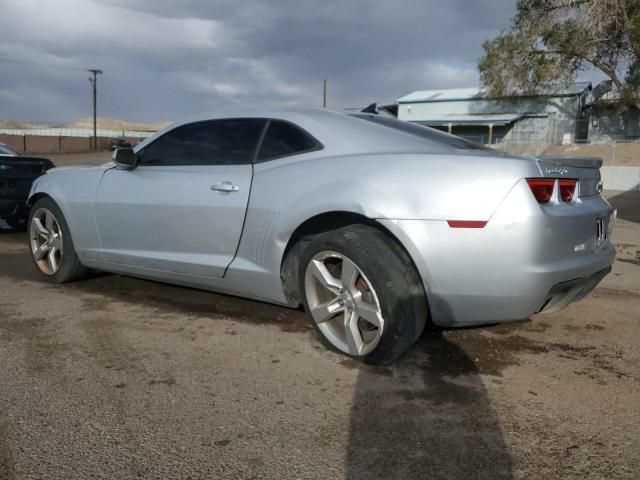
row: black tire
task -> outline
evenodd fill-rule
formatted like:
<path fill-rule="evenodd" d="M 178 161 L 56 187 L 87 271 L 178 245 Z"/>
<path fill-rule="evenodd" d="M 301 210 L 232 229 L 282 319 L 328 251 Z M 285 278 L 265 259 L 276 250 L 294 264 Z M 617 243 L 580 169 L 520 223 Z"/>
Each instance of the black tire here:
<path fill-rule="evenodd" d="M 50 283 L 63 283 L 70 282 L 82 279 L 87 275 L 88 269 L 82 265 L 76 253 L 68 225 L 61 211 L 55 202 L 50 197 L 45 197 L 36 201 L 30 210 L 28 222 L 31 258 L 36 269 L 41 275 L 42 279 Z M 61 257 L 60 266 L 56 273 L 52 274 L 47 274 L 42 271 L 37 262 L 31 250 L 31 227 L 33 220 L 34 213 L 43 208 L 51 211 L 54 215 L 57 221 L 61 231 L 64 248 Z"/>
<path fill-rule="evenodd" d="M 13 230 L 22 231 L 26 229 L 26 224 L 27 220 L 24 218 L 16 216 L 10 216 L 3 219 L 6 224 Z"/>
<path fill-rule="evenodd" d="M 355 224 L 317 235 L 307 242 L 301 255 L 298 276 L 298 286 L 304 306 L 321 340 L 329 348 L 369 364 L 384 364 L 392 362 L 407 352 L 421 335 L 428 319 L 428 310 L 427 301 L 422 281 L 413 263 L 405 251 L 393 238 L 376 228 L 360 224 Z M 351 355 L 338 349 L 327 339 L 311 316 L 305 285 L 306 268 L 316 255 L 325 251 L 334 251 L 349 258 L 362 272 L 373 287 L 377 296 L 384 321 L 384 327 L 377 346 L 367 355 Z"/>

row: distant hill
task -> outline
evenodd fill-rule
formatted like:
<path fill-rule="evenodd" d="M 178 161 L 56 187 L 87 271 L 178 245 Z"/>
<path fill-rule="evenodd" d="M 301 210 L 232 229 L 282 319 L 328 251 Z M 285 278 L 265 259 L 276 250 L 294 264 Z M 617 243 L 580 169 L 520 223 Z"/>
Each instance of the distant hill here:
<path fill-rule="evenodd" d="M 122 120 L 104 117 L 97 117 L 97 128 L 105 129 L 122 130 L 152 131 L 156 131 L 171 123 L 169 122 L 147 123 L 123 121 Z M 85 117 L 87 118 L 81 118 L 65 126 L 68 128 L 93 128 L 93 117 Z"/>
<path fill-rule="evenodd" d="M 116 119 L 104 117 L 97 117 L 97 128 L 101 129 L 118 130 L 151 131 L 150 132 L 156 131 L 170 124 L 172 122 L 145 123 L 139 122 L 132 122 Z M 7 129 L 40 129 L 60 127 L 65 128 L 93 128 L 93 117 L 85 117 L 77 120 L 66 125 L 62 124 L 35 124 L 27 122 L 23 122 L 10 120 L 0 120 L 0 128 Z"/>
<path fill-rule="evenodd" d="M 45 128 L 49 128 L 53 125 L 34 124 L 25 122 L 21 122 L 9 120 L 3 121 L 5 120 L 0 120 L 0 128 L 7 129 L 30 129 Z"/>

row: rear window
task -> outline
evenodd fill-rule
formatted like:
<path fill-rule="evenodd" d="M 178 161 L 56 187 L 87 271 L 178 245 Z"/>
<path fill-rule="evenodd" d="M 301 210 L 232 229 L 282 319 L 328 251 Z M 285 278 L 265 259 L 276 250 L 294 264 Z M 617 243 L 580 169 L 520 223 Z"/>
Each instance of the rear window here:
<path fill-rule="evenodd" d="M 319 149 L 322 146 L 314 138 L 301 129 L 290 123 L 277 120 L 271 120 L 261 145 L 257 160 L 259 162 L 290 155 L 302 153 Z"/>
<path fill-rule="evenodd" d="M 455 149 L 470 150 L 489 150 L 496 153 L 495 150 L 478 143 L 431 128 L 412 123 L 374 114 L 366 114 L 358 113 L 351 116 L 367 121 L 421 138 L 428 141 Z"/>

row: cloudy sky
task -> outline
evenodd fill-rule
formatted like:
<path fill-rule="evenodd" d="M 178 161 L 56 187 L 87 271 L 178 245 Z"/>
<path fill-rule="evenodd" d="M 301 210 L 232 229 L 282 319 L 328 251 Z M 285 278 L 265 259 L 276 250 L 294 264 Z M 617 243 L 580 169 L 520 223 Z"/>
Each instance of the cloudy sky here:
<path fill-rule="evenodd" d="M 473 86 L 477 84 L 476 61 L 482 52 L 481 43 L 507 28 L 515 11 L 515 0 L 109 0 L 0 0 L 0 58 L 49 65 L 102 69 L 105 73 L 99 77 L 99 115 L 137 121 L 167 121 L 192 113 L 245 104 L 278 105 L 321 105 L 323 77 L 329 80 L 329 107 L 338 109 L 362 105 L 375 100 L 393 100 L 415 89 Z M 67 122 L 91 114 L 90 85 L 86 71 L 0 62 L 0 119 L 32 121 Z"/>

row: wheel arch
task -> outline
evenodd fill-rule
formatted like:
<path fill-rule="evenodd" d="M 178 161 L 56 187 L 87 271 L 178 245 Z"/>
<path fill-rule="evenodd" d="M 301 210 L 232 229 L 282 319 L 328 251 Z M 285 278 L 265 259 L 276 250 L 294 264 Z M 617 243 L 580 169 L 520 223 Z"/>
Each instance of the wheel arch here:
<path fill-rule="evenodd" d="M 420 277 L 419 271 L 414 260 L 405 245 L 391 231 L 378 221 L 362 214 L 348 211 L 327 211 L 313 216 L 301 223 L 293 232 L 289 238 L 282 257 L 280 268 L 280 275 L 285 296 L 288 302 L 293 305 L 302 304 L 297 282 L 300 255 L 305 243 L 310 241 L 313 236 L 332 230 L 350 225 L 356 224 L 369 226 L 381 232 L 397 245 L 409 260 Z M 427 297 L 427 287 L 421 279 L 423 289 Z"/>
<path fill-rule="evenodd" d="M 69 230 L 69 235 L 71 235 L 71 231 L 73 230 L 71 226 L 71 220 L 68 214 L 67 207 L 60 199 L 61 195 L 52 195 L 50 191 L 40 190 L 33 193 L 28 199 L 26 203 L 29 216 L 33 207 L 39 200 L 44 199 L 48 199 L 52 201 L 57 207 L 60 211 L 66 223 Z"/>
<path fill-rule="evenodd" d="M 57 204 L 58 204 L 48 193 L 42 192 L 37 192 L 35 193 L 29 197 L 26 203 L 28 210 L 30 210 L 36 202 L 42 198 L 50 198 Z"/>

